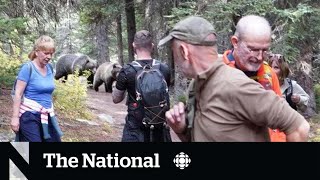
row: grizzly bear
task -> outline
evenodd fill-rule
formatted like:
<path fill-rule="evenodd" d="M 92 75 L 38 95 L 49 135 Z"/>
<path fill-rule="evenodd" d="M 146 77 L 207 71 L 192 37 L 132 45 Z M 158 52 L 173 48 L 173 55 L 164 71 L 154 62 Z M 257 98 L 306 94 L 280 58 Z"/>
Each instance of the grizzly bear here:
<path fill-rule="evenodd" d="M 96 90 L 94 91 L 98 91 L 101 84 L 104 83 L 105 89 L 105 91 L 111 93 L 112 91 L 112 85 L 115 80 L 116 82 L 116 78 L 122 67 L 119 63 L 117 63 L 105 62 L 99 66 L 94 76 L 93 87 Z"/>
<path fill-rule="evenodd" d="M 68 75 L 69 74 L 73 74 L 76 70 L 77 68 L 79 71 L 79 75 L 82 75 L 83 71 L 87 70 L 94 74 L 96 70 L 97 66 L 97 62 L 96 61 L 91 59 L 89 56 L 82 54 L 67 54 L 58 58 L 58 63 L 57 61 L 56 68 L 55 79 L 59 79 L 64 76 L 66 80 Z M 92 85 L 92 81 L 91 79 L 91 83 Z"/>

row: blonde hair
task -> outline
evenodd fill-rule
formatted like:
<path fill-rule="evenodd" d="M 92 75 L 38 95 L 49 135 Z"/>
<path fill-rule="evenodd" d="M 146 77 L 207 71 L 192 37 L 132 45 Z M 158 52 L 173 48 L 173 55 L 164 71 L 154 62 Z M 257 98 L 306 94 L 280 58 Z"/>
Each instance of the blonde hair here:
<path fill-rule="evenodd" d="M 37 57 L 36 55 L 36 51 L 43 50 L 53 50 L 54 53 L 55 49 L 55 45 L 54 41 L 51 37 L 44 35 L 41 36 L 36 40 L 33 48 L 31 52 L 29 53 L 28 57 L 32 60 L 36 58 Z"/>
<path fill-rule="evenodd" d="M 288 77 L 290 73 L 290 70 L 289 65 L 286 60 L 284 56 L 280 54 L 271 54 L 270 53 L 269 58 L 267 61 L 271 67 L 273 62 L 277 63 L 277 65 L 279 66 L 280 72 L 280 76 L 279 74 L 278 78 L 281 85 L 284 81 L 284 79 Z"/>

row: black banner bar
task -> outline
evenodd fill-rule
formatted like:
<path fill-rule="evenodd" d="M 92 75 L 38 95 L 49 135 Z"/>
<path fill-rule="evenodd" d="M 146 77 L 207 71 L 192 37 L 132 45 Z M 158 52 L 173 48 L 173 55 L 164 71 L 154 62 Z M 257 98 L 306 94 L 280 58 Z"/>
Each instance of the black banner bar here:
<path fill-rule="evenodd" d="M 12 147 L 2 145 L 8 145 L 2 143 L 0 148 L 7 147 L 9 152 L 8 156 L 1 156 L 2 159 L 10 158 L 17 162 L 17 166 L 21 167 L 30 179 L 84 179 L 131 178 L 129 179 L 164 178 L 192 178 L 211 177 L 215 179 L 221 176 L 227 178 L 252 176 L 255 172 L 267 178 L 283 178 L 287 179 L 290 175 L 298 178 L 301 174 L 304 180 L 308 175 L 314 179 L 320 176 L 318 172 L 320 168 L 320 143 L 162 143 L 64 143 L 30 143 L 30 153 L 29 166 L 26 165 L 23 159 L 15 157 L 17 153 L 13 153 Z"/>

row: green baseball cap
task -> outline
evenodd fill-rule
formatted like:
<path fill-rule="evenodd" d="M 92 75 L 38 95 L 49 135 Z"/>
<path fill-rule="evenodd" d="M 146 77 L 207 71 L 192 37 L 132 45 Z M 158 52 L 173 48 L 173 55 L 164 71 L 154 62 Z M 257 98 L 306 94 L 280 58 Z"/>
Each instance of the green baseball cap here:
<path fill-rule="evenodd" d="M 208 35 L 213 34 L 217 35 L 216 34 L 213 25 L 205 19 L 200 17 L 195 16 L 191 16 L 178 22 L 171 31 L 168 36 L 159 41 L 158 47 L 162 46 L 173 39 L 174 38 L 185 42 L 191 44 L 195 45 L 212 46 L 216 44 L 216 41 L 211 40 L 207 40 Z"/>

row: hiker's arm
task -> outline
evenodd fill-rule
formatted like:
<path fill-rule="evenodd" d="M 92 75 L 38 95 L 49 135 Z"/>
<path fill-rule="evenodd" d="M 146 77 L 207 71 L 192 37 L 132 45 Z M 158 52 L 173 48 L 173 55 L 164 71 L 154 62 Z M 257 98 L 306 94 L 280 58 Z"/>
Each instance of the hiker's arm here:
<path fill-rule="evenodd" d="M 125 94 L 127 87 L 127 80 L 125 72 L 124 74 L 124 69 L 122 68 L 119 73 L 117 77 L 117 80 L 115 85 L 113 85 L 112 90 L 112 94 L 113 102 L 115 103 L 119 103 L 125 98 Z"/>
<path fill-rule="evenodd" d="M 114 104 L 115 103 L 120 103 L 125 97 L 125 92 L 127 91 L 124 91 L 118 90 L 115 86 L 112 91 L 112 96 Z"/>
<path fill-rule="evenodd" d="M 303 121 L 297 129 L 290 133 L 286 135 L 287 141 L 288 142 L 306 142 L 308 138 L 308 134 L 310 127 L 309 123 L 308 123 L 305 121 Z"/>
<path fill-rule="evenodd" d="M 188 133 L 188 132 L 185 115 L 185 111 L 184 104 L 181 102 L 180 101 L 178 105 L 174 105 L 170 110 L 166 112 L 166 119 L 169 125 L 172 129 L 178 136 L 183 142 L 189 141 L 190 137 L 190 133 Z"/>
<path fill-rule="evenodd" d="M 288 141 L 295 141 L 299 140 L 304 141 L 307 139 L 309 127 L 308 123 L 303 116 L 301 116 L 298 112 L 291 108 L 284 98 L 281 98 L 271 91 L 266 91 L 262 86 L 258 84 L 253 81 L 242 81 L 238 80 L 229 85 L 231 87 L 227 90 L 231 90 L 234 92 L 231 96 L 233 104 L 234 113 L 237 118 L 247 120 L 259 126 L 264 127 L 268 127 L 272 129 L 278 129 L 286 134 Z M 236 85 L 242 88 L 236 88 L 235 84 Z"/>
<path fill-rule="evenodd" d="M 304 111 L 307 109 L 309 101 L 309 97 L 310 98 L 308 94 L 304 91 L 302 87 L 294 81 L 293 83 L 292 81 L 293 87 L 293 92 L 294 92 L 292 96 L 291 97 L 293 102 L 297 105 L 299 110 Z"/>
<path fill-rule="evenodd" d="M 23 94 L 27 84 L 26 83 L 26 82 L 19 80 L 17 80 L 16 86 L 15 95 L 13 99 L 13 114 L 11 120 L 11 127 L 14 132 L 18 132 L 19 130 L 19 113 L 21 101 Z"/>

